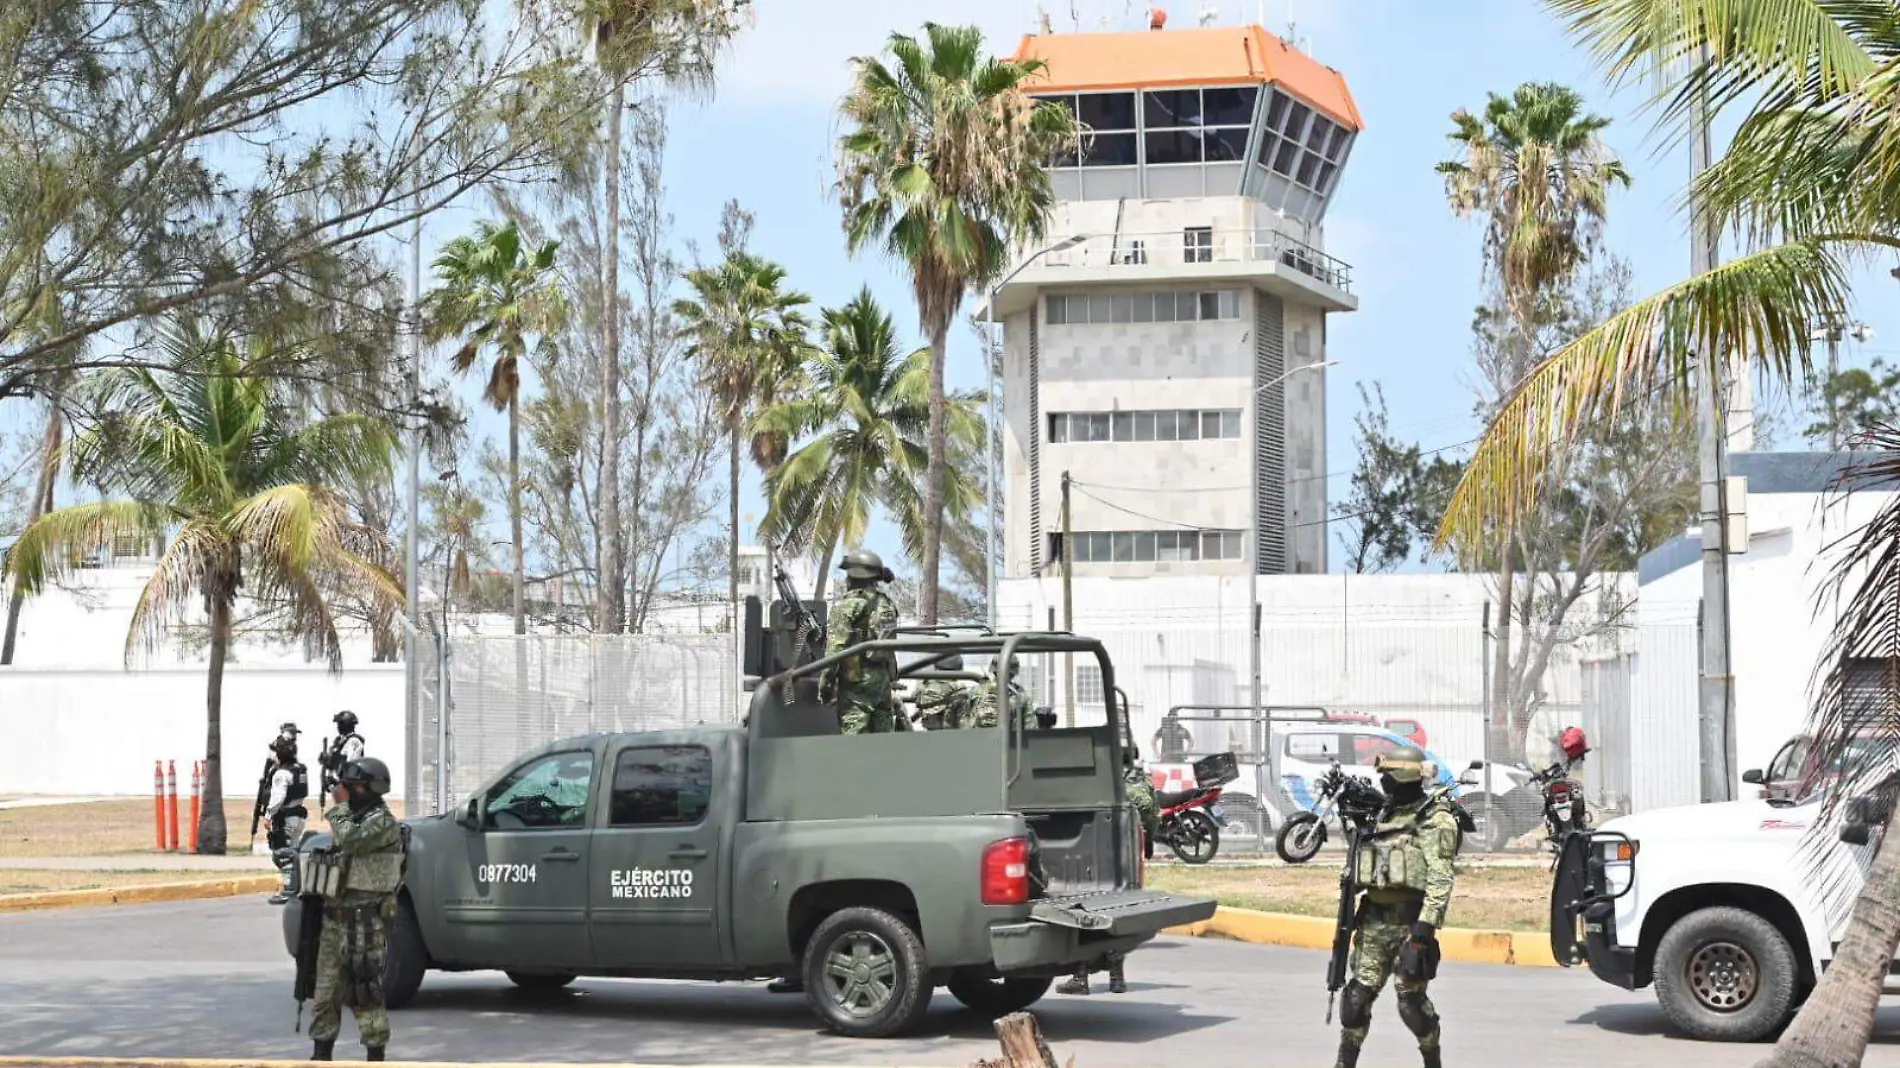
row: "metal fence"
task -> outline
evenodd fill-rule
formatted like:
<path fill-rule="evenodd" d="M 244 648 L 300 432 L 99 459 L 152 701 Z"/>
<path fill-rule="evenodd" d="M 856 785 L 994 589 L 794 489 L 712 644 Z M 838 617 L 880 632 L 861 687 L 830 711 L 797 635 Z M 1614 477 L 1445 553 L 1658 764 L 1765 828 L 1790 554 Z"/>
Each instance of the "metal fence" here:
<path fill-rule="evenodd" d="M 743 706 L 731 635 L 613 635 L 443 636 L 411 633 L 416 682 L 408 715 L 409 759 L 406 794 L 409 811 L 433 813 L 471 793 L 523 752 L 561 738 L 601 731 L 641 731 L 739 723 Z"/>
<path fill-rule="evenodd" d="M 1583 727 L 1593 749 L 1577 774 L 1598 817 L 1695 801 L 1697 636 L 1694 624 L 1580 627 L 1548 649 L 1524 648 L 1522 631 L 1511 638 L 1514 660 L 1546 654 L 1528 724 L 1512 724 L 1494 677 L 1498 637 L 1479 605 L 1467 613 L 1370 606 L 1320 622 L 1312 613 L 1262 614 L 1259 633 L 1262 719 L 1253 720 L 1251 625 L 1244 610 L 1134 611 L 1078 618 L 1076 628 L 1103 641 L 1129 705 L 1132 735 L 1152 762 L 1161 750 L 1163 717 L 1171 710 L 1194 738 L 1184 759 L 1233 750 L 1240 759 L 1239 818 L 1230 818 L 1234 849 L 1271 848 L 1270 831 L 1292 799 L 1276 757 L 1284 757 L 1289 726 L 1301 710 L 1364 722 L 1422 742 L 1454 777 L 1476 760 L 1492 763 L 1492 790 L 1508 789 L 1501 767 L 1522 763 L 1541 768 L 1557 759 L 1556 737 L 1567 726 Z M 1024 665 L 1037 701 L 1063 711 L 1073 698 L 1078 722 L 1100 722 L 1103 685 L 1098 665 L 1079 659 L 1066 686 L 1063 665 Z M 1005 627 L 1048 626 L 1025 610 L 1002 621 Z"/>

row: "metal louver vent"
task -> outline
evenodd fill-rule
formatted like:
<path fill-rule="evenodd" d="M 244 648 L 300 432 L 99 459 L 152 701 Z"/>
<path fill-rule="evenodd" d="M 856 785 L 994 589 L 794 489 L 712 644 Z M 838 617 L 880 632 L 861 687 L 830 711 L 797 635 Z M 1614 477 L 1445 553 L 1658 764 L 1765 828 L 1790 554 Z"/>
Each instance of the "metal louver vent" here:
<path fill-rule="evenodd" d="M 1284 336 L 1284 305 L 1279 298 L 1256 292 L 1255 357 L 1253 384 L 1254 420 L 1253 475 L 1255 482 L 1255 536 L 1258 541 L 1253 564 L 1257 574 L 1280 574 L 1288 572 L 1288 531 L 1286 525 L 1285 391 L 1283 377 L 1286 367 Z"/>
<path fill-rule="evenodd" d="M 1030 552 L 1031 567 L 1038 571 L 1043 566 L 1044 546 L 1041 499 L 1040 445 L 1045 432 L 1040 406 L 1039 385 L 1039 302 L 1032 302 L 1029 313 L 1028 348 L 1027 366 L 1029 387 L 1028 437 Z"/>

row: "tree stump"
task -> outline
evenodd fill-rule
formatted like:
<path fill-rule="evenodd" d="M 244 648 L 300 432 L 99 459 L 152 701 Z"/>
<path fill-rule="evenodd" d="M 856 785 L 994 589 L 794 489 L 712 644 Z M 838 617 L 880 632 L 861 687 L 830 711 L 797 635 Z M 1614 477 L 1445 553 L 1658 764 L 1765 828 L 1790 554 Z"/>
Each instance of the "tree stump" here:
<path fill-rule="evenodd" d="M 983 1062 L 993 1068 L 1062 1068 L 1041 1034 L 1037 1019 L 1029 1012 L 1017 1012 L 998 1019 L 994 1025 L 1004 1056 L 1001 1062 Z"/>

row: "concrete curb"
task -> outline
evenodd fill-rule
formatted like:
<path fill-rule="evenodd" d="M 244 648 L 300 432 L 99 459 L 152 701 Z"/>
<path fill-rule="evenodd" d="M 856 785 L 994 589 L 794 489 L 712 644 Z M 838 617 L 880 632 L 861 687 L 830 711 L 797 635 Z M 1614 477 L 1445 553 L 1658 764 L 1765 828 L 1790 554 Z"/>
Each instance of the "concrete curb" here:
<path fill-rule="evenodd" d="M 1321 950 L 1331 950 L 1335 925 L 1333 920 L 1221 906 L 1210 920 L 1171 929 L 1169 933 L 1206 937 L 1222 937 L 1245 942 Z M 1444 960 L 1472 963 L 1542 967 L 1557 967 L 1546 937 L 1527 932 L 1449 928 L 1439 931 L 1439 942 Z"/>
<path fill-rule="evenodd" d="M 251 1059 L 61 1057 L 0 1056 L 0 1068 L 303 1068 L 317 1068 L 329 1062 Z M 529 1062 L 499 1062 L 490 1064 L 467 1062 L 390 1061 L 392 1068 L 498 1068 L 576 1068 L 575 1063 L 539 1064 Z M 679 1065 L 657 1065 L 642 1063 L 590 1063 L 584 1068 L 679 1068 Z M 728 1065 L 703 1065 L 698 1068 L 760 1068 L 760 1066 Z M 338 1061 L 357 1059 L 340 1047 Z M 792 1066 L 772 1066 L 772 1068 L 792 1068 Z"/>
<path fill-rule="evenodd" d="M 193 900 L 272 892 L 279 888 L 281 879 L 275 874 L 230 878 L 140 885 L 109 889 L 91 889 L 8 895 L 0 895 L 0 913 L 34 911 L 73 907 L 120 905 Z M 0 1057 L 0 1063 L 10 1063 L 9 1059 Z M 55 1063 L 35 1061 L 31 1063 Z"/>

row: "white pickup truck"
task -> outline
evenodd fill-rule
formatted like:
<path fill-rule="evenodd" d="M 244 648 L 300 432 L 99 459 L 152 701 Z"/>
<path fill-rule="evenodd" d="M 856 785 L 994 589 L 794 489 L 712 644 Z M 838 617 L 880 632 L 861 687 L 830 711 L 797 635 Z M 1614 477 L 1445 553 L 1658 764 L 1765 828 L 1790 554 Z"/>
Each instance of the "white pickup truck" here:
<path fill-rule="evenodd" d="M 1561 963 L 1586 964 L 1600 980 L 1633 991 L 1653 984 L 1666 1017 L 1683 1033 L 1702 1040 L 1755 1041 L 1770 1036 L 1794 1013 L 1832 957 L 1863 881 L 1872 846 L 1842 842 L 1842 830 L 1864 842 L 1880 831 L 1857 821 L 1814 832 L 1823 806 L 1817 796 L 1802 802 L 1755 800 L 1658 810 L 1612 820 L 1598 830 L 1570 838 L 1560 859 L 1551 899 L 1551 949 Z M 1888 993 L 1900 993 L 1890 978 Z"/>

